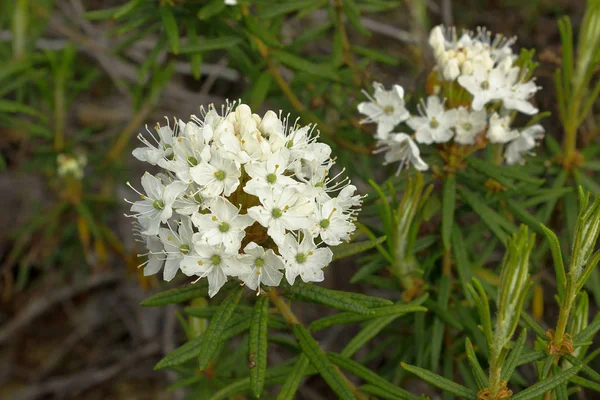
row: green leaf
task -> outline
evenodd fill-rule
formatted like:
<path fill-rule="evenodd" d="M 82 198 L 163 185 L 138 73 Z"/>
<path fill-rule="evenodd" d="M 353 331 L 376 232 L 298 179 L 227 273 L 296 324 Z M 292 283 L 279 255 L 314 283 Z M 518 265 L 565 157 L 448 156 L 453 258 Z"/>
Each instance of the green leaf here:
<path fill-rule="evenodd" d="M 375 308 L 393 304 L 390 300 L 349 292 L 340 291 L 328 289 L 315 285 L 298 282 L 289 288 L 288 292 L 301 299 L 312 302 L 329 306 L 336 309 L 367 315 L 373 312 L 370 308 Z"/>
<path fill-rule="evenodd" d="M 579 169 L 574 169 L 573 172 L 574 177 L 577 184 L 584 187 L 587 190 L 591 192 L 595 195 L 600 195 L 600 185 L 596 181 L 586 174 L 581 172 Z"/>
<path fill-rule="evenodd" d="M 399 317 L 399 315 L 394 315 L 392 316 L 379 318 L 368 322 L 349 342 L 340 353 L 344 357 L 350 357 L 357 351 L 364 346 L 364 344 L 374 337 L 389 324 Z"/>
<path fill-rule="evenodd" d="M 581 372 L 582 372 L 587 375 L 591 378 L 595 380 L 596 382 L 600 382 L 600 374 L 588 366 L 583 363 L 577 358 L 569 354 L 562 355 L 567 361 L 575 366 L 580 367 L 581 367 Z"/>
<path fill-rule="evenodd" d="M 342 3 L 342 7 L 344 12 L 352 26 L 364 35 L 371 36 L 371 32 L 364 27 L 360 21 L 360 11 L 356 4 L 354 0 L 344 0 Z"/>
<path fill-rule="evenodd" d="M 399 398 L 409 400 L 418 399 L 418 397 L 413 395 L 409 392 L 389 382 L 376 373 L 372 371 L 360 364 L 348 358 L 342 356 L 336 353 L 331 353 L 331 352 L 326 355 L 332 363 L 354 375 L 363 379 L 367 382 Z"/>
<path fill-rule="evenodd" d="M 389 54 L 372 48 L 355 45 L 353 45 L 352 49 L 356 54 L 361 55 L 371 60 L 385 64 L 395 66 L 399 65 L 399 61 L 397 57 L 390 56 Z"/>
<path fill-rule="evenodd" d="M 200 20 L 207 20 L 216 15 L 220 13 L 226 8 L 226 3 L 222 0 L 213 0 L 199 9 L 197 16 Z"/>
<path fill-rule="evenodd" d="M 297 0 L 295 1 L 275 2 L 269 5 L 270 6 L 260 13 L 261 18 L 267 20 L 281 15 L 286 14 L 300 10 L 311 6 L 315 4 L 315 0 Z"/>
<path fill-rule="evenodd" d="M 293 324 L 292 330 L 298 341 L 304 353 L 312 364 L 330 387 L 341 399 L 354 400 L 355 397 L 352 391 L 348 386 L 339 370 L 335 367 L 323 352 L 317 343 L 306 328 L 300 324 Z"/>
<path fill-rule="evenodd" d="M 195 298 L 207 296 L 207 291 L 208 285 L 206 281 L 202 281 L 196 284 L 193 284 L 183 288 L 176 288 L 158 293 L 142 301 L 139 305 L 146 307 L 153 307 L 185 302 Z"/>
<path fill-rule="evenodd" d="M 521 355 L 518 361 L 517 366 L 519 366 L 529 364 L 538 361 L 540 361 L 548 357 L 547 353 L 543 350 L 540 350 L 536 351 L 532 351 Z"/>
<path fill-rule="evenodd" d="M 362 253 L 375 247 L 386 241 L 386 236 L 382 236 L 374 240 L 364 241 L 360 242 L 348 243 L 343 243 L 334 247 L 330 247 L 333 253 L 333 261 L 334 261 L 354 255 Z"/>
<path fill-rule="evenodd" d="M 522 222 L 526 224 L 533 230 L 539 233 L 544 233 L 540 226 L 541 222 L 533 215 L 528 211 L 519 203 L 513 200 L 509 199 L 506 202 L 508 210 L 517 218 Z"/>
<path fill-rule="evenodd" d="M 231 292 L 223 301 L 219 306 L 219 308 L 213 317 L 204 335 L 204 339 L 201 344 L 200 352 L 198 358 L 198 369 L 203 370 L 207 367 L 224 333 L 226 327 L 238 304 L 244 289 L 243 287 L 238 287 Z"/>
<path fill-rule="evenodd" d="M 377 386 L 369 384 L 367 384 L 360 387 L 361 391 L 385 399 L 392 400 L 404 400 L 405 398 L 394 395 L 382 389 Z"/>
<path fill-rule="evenodd" d="M 188 361 L 194 359 L 199 353 L 204 339 L 204 335 L 194 338 L 183 345 L 174 350 L 162 359 L 155 365 L 154 370 L 159 370 L 183 364 Z"/>
<path fill-rule="evenodd" d="M 250 92 L 250 105 L 252 109 L 259 109 L 262 105 L 267 95 L 272 82 L 272 76 L 268 71 L 264 71 L 258 78 L 254 83 L 252 88 Z"/>
<path fill-rule="evenodd" d="M 496 165 L 490 163 L 486 161 L 473 157 L 467 157 L 466 160 L 469 165 L 474 169 L 488 177 L 496 181 L 506 188 L 511 189 L 515 189 L 515 187 L 510 180 L 505 177 L 502 173 L 503 171 L 503 167 L 500 168 Z"/>
<path fill-rule="evenodd" d="M 373 309 L 371 314 L 367 315 L 358 314 L 346 312 L 336 314 L 319 319 L 311 323 L 310 330 L 314 332 L 334 325 L 346 324 L 356 322 L 382 317 L 394 315 L 400 316 L 412 312 L 426 312 L 427 308 L 418 305 L 410 304 L 401 304 L 392 306 Z"/>
<path fill-rule="evenodd" d="M 244 18 L 245 26 L 253 35 L 257 37 L 262 41 L 268 46 L 274 48 L 278 48 L 282 47 L 282 45 L 275 35 L 269 31 L 268 25 L 260 21 L 251 15 L 246 15 Z"/>
<path fill-rule="evenodd" d="M 238 379 L 238 380 L 220 390 L 211 397 L 210 400 L 222 400 L 231 398 L 232 395 L 250 390 L 250 377 Z M 293 370 L 294 366 L 277 366 L 268 369 L 266 373 L 265 386 L 281 383 L 286 380 L 286 378 Z M 311 370 L 307 370 L 304 375 L 314 375 L 315 371 Z"/>
<path fill-rule="evenodd" d="M 511 351 L 504 363 L 502 369 L 502 374 L 501 379 L 508 382 L 512 376 L 516 368 L 522 353 L 525 343 L 527 336 L 527 330 L 523 329 L 520 334 Z"/>
<path fill-rule="evenodd" d="M 301 353 L 298 358 L 292 370 L 287 377 L 276 399 L 277 400 L 294 400 L 297 391 L 300 385 L 302 379 L 309 364 L 309 360 L 304 353 Z"/>
<path fill-rule="evenodd" d="M 553 264 L 556 278 L 557 282 L 557 288 L 559 299 L 563 299 L 566 288 L 567 282 L 566 274 L 559 240 L 552 230 L 551 230 L 544 225 L 540 224 L 541 228 L 547 239 L 549 243 L 553 260 Z"/>
<path fill-rule="evenodd" d="M 478 388 L 481 390 L 488 387 L 489 383 L 488 378 L 480 364 L 474 351 L 473 346 L 468 336 L 465 341 L 465 345 L 467 357 L 469 363 L 474 377 L 477 383 Z"/>
<path fill-rule="evenodd" d="M 173 14 L 172 8 L 168 6 L 160 6 L 162 22 L 173 53 L 178 55 L 179 49 L 179 31 L 177 23 Z"/>
<path fill-rule="evenodd" d="M 461 196 L 469 205 L 481 218 L 483 221 L 498 238 L 502 243 L 506 244 L 507 235 L 506 231 L 513 232 L 517 229 L 516 228 L 513 223 L 508 220 L 486 205 L 486 202 L 474 193 L 465 188 L 462 187 L 458 189 Z"/>
<path fill-rule="evenodd" d="M 4 112 L 7 113 L 20 113 L 35 116 L 39 116 L 40 112 L 31 107 L 28 106 L 20 102 L 8 100 L 0 99 L 0 113 Z"/>
<path fill-rule="evenodd" d="M 335 70 L 328 66 L 314 63 L 296 55 L 282 50 L 273 50 L 271 55 L 285 65 L 294 70 L 300 71 L 323 78 L 337 82 L 340 80 L 339 75 Z"/>
<path fill-rule="evenodd" d="M 263 390 L 267 364 L 267 331 L 269 315 L 269 301 L 267 296 L 260 296 L 257 300 L 253 309 L 249 334 L 249 353 L 250 375 L 252 392 L 256 398 L 259 398 Z"/>
<path fill-rule="evenodd" d="M 511 400 L 526 400 L 533 399 L 553 389 L 567 381 L 579 372 L 580 367 L 572 367 L 548 378 L 539 382 L 516 394 Z"/>
<path fill-rule="evenodd" d="M 239 44 L 243 41 L 241 37 L 235 36 L 223 36 L 216 38 L 202 39 L 197 43 L 184 45 L 180 46 L 180 53 L 182 54 L 200 52 L 204 52 L 221 49 L 227 49 L 235 46 Z"/>
<path fill-rule="evenodd" d="M 454 225 L 452 235 L 452 252 L 454 256 L 456 269 L 464 292 L 466 293 L 466 286 L 471 280 L 473 276 L 473 270 L 468 257 L 467 248 L 464 244 L 464 240 L 460 229 L 458 225 Z"/>
<path fill-rule="evenodd" d="M 442 241 L 446 250 L 450 249 L 451 245 L 451 239 L 452 229 L 454 222 L 454 214 L 456 206 L 456 178 L 453 176 L 447 177 L 444 182 L 442 200 L 441 225 Z"/>
<path fill-rule="evenodd" d="M 454 394 L 468 400 L 477 400 L 477 393 L 474 391 L 425 369 L 403 363 L 400 365 L 406 370 L 416 375 L 422 379 L 441 389 Z"/>
<path fill-rule="evenodd" d="M 600 330 L 600 314 L 597 314 L 593 321 L 588 326 L 573 337 L 573 341 L 578 342 L 585 342 L 590 340 L 595 337 L 596 333 Z"/>
<path fill-rule="evenodd" d="M 576 376 L 569 378 L 569 382 L 582 387 L 585 388 L 593 390 L 597 392 L 600 392 L 600 384 L 594 382 L 584 378 Z"/>

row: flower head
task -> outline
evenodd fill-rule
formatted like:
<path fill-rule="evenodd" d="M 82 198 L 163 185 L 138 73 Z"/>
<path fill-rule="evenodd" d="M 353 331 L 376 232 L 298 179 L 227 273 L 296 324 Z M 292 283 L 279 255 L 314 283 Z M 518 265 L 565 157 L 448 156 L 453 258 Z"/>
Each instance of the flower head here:
<path fill-rule="evenodd" d="M 247 287 L 260 292 L 261 285 L 278 286 L 285 267 L 290 281 L 299 274 L 306 282 L 323 280 L 322 269 L 331 259 L 329 247 L 348 240 L 355 229 L 354 221 L 362 199 L 348 179 L 327 176 L 335 162 L 331 157 L 331 147 L 318 141 L 319 135 L 314 126 L 302 126 L 272 111 L 261 116 L 254 114 L 248 106 L 227 103 L 219 114 L 213 105 L 207 111 L 201 108 L 200 117 L 192 116 L 189 122 L 179 121 L 175 129 L 161 128 L 154 145 L 142 137 L 145 147 L 133 151 L 138 159 L 163 168 L 164 172 L 156 176 L 147 173 L 141 178 L 145 194 L 138 192 L 142 199 L 132 204 L 139 238 L 148 246 L 148 261 L 143 264 L 145 274 L 156 274 L 164 264 L 164 280 L 171 280 L 180 268 L 185 275 L 208 279 L 210 297 L 214 296 L 227 281 L 233 278 L 243 281 Z M 293 253 L 298 257 L 284 263 L 284 257 Z"/>
<path fill-rule="evenodd" d="M 404 95 L 404 91 L 402 87 L 398 85 L 394 85 L 392 90 L 386 91 L 382 84 L 377 82 L 373 82 L 374 93 L 372 97 L 365 91 L 363 91 L 370 101 L 368 102 L 363 102 L 358 105 L 358 111 L 367 116 L 361 123 L 377 123 L 377 133 L 376 137 L 380 139 L 385 139 L 395 126 L 409 118 L 410 114 L 405 108 Z"/>

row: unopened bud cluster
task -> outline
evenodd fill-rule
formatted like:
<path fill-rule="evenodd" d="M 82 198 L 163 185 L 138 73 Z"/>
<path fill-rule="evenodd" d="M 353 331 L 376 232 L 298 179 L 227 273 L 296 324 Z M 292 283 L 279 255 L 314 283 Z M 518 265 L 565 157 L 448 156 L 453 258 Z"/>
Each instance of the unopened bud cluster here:
<path fill-rule="evenodd" d="M 290 120 L 269 110 L 262 116 L 254 114 L 248 106 L 228 103 L 219 114 L 213 105 L 206 111 L 201 108 L 201 119 L 193 115 L 187 123 L 180 120 L 173 126 L 156 126 L 156 134 L 150 133 L 150 137 L 139 136 L 144 146 L 134 150 L 133 155 L 139 160 L 161 167 L 164 171 L 155 176 L 146 171 L 141 181 L 144 192 L 138 192 L 140 199 L 130 203 L 139 239 L 146 243 L 148 260 L 144 265 L 145 275 L 156 274 L 164 266 L 164 280 L 171 280 L 180 268 L 186 275 L 208 278 L 210 297 L 214 296 L 230 277 L 240 279 L 251 289 L 260 291 L 260 285 L 278 286 L 284 274 L 291 285 L 299 275 L 304 282 L 324 280 L 323 268 L 331 262 L 333 253 L 329 247 L 348 240 L 355 229 L 355 216 L 361 204 L 361 196 L 355 194 L 356 189 L 347 178 L 338 179 L 341 173 L 331 178 L 328 174 L 334 165 L 329 145 L 320 142 L 313 126 L 289 125 Z"/>
<path fill-rule="evenodd" d="M 428 99 L 422 99 L 417 107 L 418 114 L 411 114 L 405 107 L 403 87 L 395 85 L 388 92 L 381 83 L 373 82 L 374 94 L 365 93 L 370 101 L 358 104 L 358 111 L 366 116 L 362 123 L 377 123 L 378 152 L 385 152 L 385 164 L 400 162 L 399 172 L 409 162 L 418 170 L 426 170 L 429 166 L 422 160 L 417 144 L 426 145 L 453 142 L 461 146 L 484 146 L 488 143 L 506 144 L 504 157 L 507 164 L 524 163 L 523 155 L 531 151 L 536 145 L 536 140 L 542 137 L 544 130 L 539 123 L 519 130 L 510 126 L 517 111 L 532 116 L 539 112 L 529 101 L 539 88 L 532 80 L 527 80 L 528 70 L 515 64 L 517 58 L 510 47 L 516 40 L 497 36 L 493 39 L 488 30 L 480 29 L 476 33 L 465 32 L 458 38 L 455 30 L 437 26 L 431 31 L 429 42 L 434 52 L 436 63 L 429 80 L 432 85 Z M 403 132 L 408 127 L 413 133 Z"/>

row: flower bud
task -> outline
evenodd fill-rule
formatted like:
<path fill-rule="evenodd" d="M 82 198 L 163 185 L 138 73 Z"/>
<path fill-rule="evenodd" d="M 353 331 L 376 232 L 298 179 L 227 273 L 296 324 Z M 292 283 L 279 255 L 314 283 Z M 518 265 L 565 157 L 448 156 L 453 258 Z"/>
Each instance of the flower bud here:
<path fill-rule="evenodd" d="M 458 62 L 456 58 L 450 60 L 444 65 L 443 70 L 443 75 L 446 80 L 453 81 L 460 75 L 460 71 L 458 66 Z"/>
<path fill-rule="evenodd" d="M 441 24 L 439 25 L 432 29 L 432 30 L 429 37 L 429 43 L 432 48 L 433 48 L 434 52 L 434 53 L 439 51 L 441 49 L 443 52 L 445 45 L 445 39 Z"/>

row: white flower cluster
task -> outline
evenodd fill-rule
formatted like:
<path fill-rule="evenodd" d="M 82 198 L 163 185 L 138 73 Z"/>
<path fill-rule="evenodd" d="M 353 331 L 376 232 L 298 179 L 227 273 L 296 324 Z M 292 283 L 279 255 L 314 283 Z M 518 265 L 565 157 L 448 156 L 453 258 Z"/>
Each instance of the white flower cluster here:
<path fill-rule="evenodd" d="M 465 32 L 458 40 L 455 30 L 437 26 L 431 32 L 429 42 L 435 54 L 436 64 L 434 71 L 443 88 L 445 84 L 453 87 L 454 93 L 444 93 L 456 97 L 459 90 L 465 98 L 472 98 L 469 103 L 449 108 L 446 99 L 435 94 L 420 102 L 417 115 L 410 115 L 405 106 L 403 88 L 395 84 L 389 92 L 379 83 L 373 82 L 374 94 L 364 92 L 370 101 L 358 104 L 358 111 L 366 116 L 362 123 L 377 123 L 378 152 L 385 152 L 385 164 L 400 162 L 399 172 L 405 164 L 411 163 L 417 170 L 425 170 L 429 167 L 420 157 L 420 152 L 415 142 L 422 144 L 445 143 L 451 140 L 461 145 L 475 145 L 478 138 L 486 138 L 488 142 L 506 144 L 505 161 L 509 164 L 524 163 L 523 155 L 535 147 L 537 140 L 543 135 L 544 129 L 539 123 L 521 130 L 512 129 L 510 125 L 516 111 L 529 115 L 535 115 L 539 111 L 528 101 L 539 88 L 532 80 L 526 80 L 527 71 L 514 64 L 516 60 L 510 46 L 516 41 L 498 36 L 492 40 L 489 32 L 480 28 L 476 34 Z M 413 131 L 413 135 L 394 132 L 395 127 L 404 122 Z"/>
<path fill-rule="evenodd" d="M 212 105 L 207 112 L 201 108 L 202 119 L 192 116 L 189 122 L 178 121 L 174 130 L 168 126 L 156 127 L 156 135 L 138 136 L 145 146 L 134 150 L 133 154 L 137 159 L 162 168 L 164 172 L 154 176 L 146 172 L 141 180 L 144 193 L 138 192 L 142 199 L 131 202 L 139 239 L 146 243 L 148 250 L 144 275 L 156 274 L 164 266 L 164 280 L 171 280 L 180 268 L 188 276 L 208 277 L 209 295 L 213 297 L 230 277 L 238 278 L 253 290 L 260 290 L 260 285 L 278 286 L 284 274 L 291 285 L 299 275 L 304 282 L 324 280 L 323 268 L 331 262 L 333 254 L 329 247 L 348 240 L 355 229 L 355 217 L 362 201 L 347 178 L 337 179 L 342 173 L 330 178 L 329 172 L 334 164 L 329 146 L 318 141 L 318 135 L 311 126 L 288 125 L 288 119 L 269 111 L 261 118 L 246 105 L 228 104 L 219 115 Z"/>

